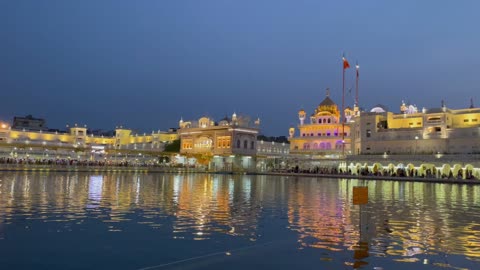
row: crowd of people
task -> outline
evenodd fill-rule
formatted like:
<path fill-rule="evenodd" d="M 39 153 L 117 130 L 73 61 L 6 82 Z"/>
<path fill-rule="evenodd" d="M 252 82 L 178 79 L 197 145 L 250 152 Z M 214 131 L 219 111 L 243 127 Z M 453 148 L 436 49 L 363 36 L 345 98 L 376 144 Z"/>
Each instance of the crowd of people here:
<path fill-rule="evenodd" d="M 97 166 L 101 167 L 106 166 L 113 166 L 126 167 L 139 166 L 143 167 L 152 166 L 157 166 L 154 162 L 127 160 L 87 160 L 69 159 L 59 158 L 51 159 L 45 158 L 41 159 L 23 158 L 0 157 L 0 164 L 21 165 L 39 165 L 62 166 Z"/>
<path fill-rule="evenodd" d="M 427 169 L 422 172 L 413 168 L 408 169 L 406 168 L 393 168 L 389 169 L 385 168 L 381 169 L 365 167 L 360 168 L 358 172 L 350 169 L 344 170 L 334 167 L 320 167 L 318 166 L 306 169 L 297 166 L 284 170 L 274 170 L 274 172 L 299 173 L 333 175 L 349 175 L 372 176 L 400 177 L 423 178 L 459 179 L 463 179 L 464 173 L 461 168 L 454 176 L 452 169 L 447 173 L 437 171 L 436 169 Z M 477 179 L 472 170 L 465 170 L 465 179 Z"/>

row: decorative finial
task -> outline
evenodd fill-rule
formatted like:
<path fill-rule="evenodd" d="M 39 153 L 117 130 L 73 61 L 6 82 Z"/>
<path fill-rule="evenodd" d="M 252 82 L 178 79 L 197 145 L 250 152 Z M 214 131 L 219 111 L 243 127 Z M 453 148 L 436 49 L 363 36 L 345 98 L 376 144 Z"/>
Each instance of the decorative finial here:
<path fill-rule="evenodd" d="M 442 98 L 441 105 L 442 108 L 445 107 L 445 102 Z"/>
<path fill-rule="evenodd" d="M 330 90 L 327 86 L 326 93 L 326 97 L 329 97 L 330 95 Z"/>
<path fill-rule="evenodd" d="M 473 97 L 471 97 L 470 102 L 470 108 L 473 109 L 474 108 Z"/>

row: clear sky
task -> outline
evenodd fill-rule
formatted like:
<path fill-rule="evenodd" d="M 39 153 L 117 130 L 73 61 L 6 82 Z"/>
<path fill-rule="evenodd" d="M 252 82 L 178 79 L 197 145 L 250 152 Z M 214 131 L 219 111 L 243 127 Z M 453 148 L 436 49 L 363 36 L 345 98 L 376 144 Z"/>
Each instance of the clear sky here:
<path fill-rule="evenodd" d="M 67 123 L 87 124 L 91 128 L 113 129 L 118 124 L 142 131 L 161 130 L 177 126 L 179 118 L 196 119 L 206 114 L 217 120 L 235 112 L 261 118 L 263 134 L 272 136 L 287 135 L 289 126 L 298 124 L 297 113 L 301 107 L 310 114 L 323 99 L 328 86 L 331 90 L 332 99 L 341 105 L 342 69 L 341 55 L 344 51 L 352 67 L 357 59 L 360 65 L 360 106 L 368 109 L 377 104 L 383 104 L 397 113 L 402 99 L 423 108 L 439 107 L 443 98 L 449 108 L 463 108 L 469 106 L 472 96 L 476 106 L 480 106 L 480 0 L 446 1 L 423 0 L 381 1 L 356 0 L 332 1 L 231 0 L 153 1 L 88 0 L 84 1 L 6 0 L 0 2 L 0 119 L 11 121 L 14 115 L 23 116 L 29 114 L 45 118 L 50 128 L 64 128 Z M 347 89 L 354 86 L 354 68 L 347 70 Z M 347 104 L 352 105 L 354 96 L 347 96 Z"/>

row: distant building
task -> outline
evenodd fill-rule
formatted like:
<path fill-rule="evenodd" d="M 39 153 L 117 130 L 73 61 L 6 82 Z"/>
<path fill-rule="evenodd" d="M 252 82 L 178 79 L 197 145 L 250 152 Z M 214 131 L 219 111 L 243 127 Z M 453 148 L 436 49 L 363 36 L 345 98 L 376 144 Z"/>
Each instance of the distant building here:
<path fill-rule="evenodd" d="M 15 116 L 13 120 L 12 129 L 17 129 L 33 131 L 48 130 L 46 126 L 46 122 L 44 119 L 40 118 L 35 118 L 31 115 L 28 115 L 24 117 Z"/>
<path fill-rule="evenodd" d="M 102 149 L 109 150 L 137 152 L 159 152 L 163 151 L 165 144 L 178 140 L 178 134 L 175 132 L 152 131 L 150 135 L 146 133 L 140 134 L 133 133 L 131 129 L 127 129 L 122 127 L 118 127 L 113 131 L 104 132 L 100 131 L 92 132 L 87 132 L 87 127 L 75 124 L 71 127 L 67 126 L 68 131 L 63 131 L 52 129 L 39 130 L 23 129 L 15 129 L 4 123 L 0 123 L 0 148 L 5 149 L 28 149 L 32 148 L 32 152 L 35 148 L 48 149 L 72 149 L 76 151 L 87 151 L 90 149 L 101 147 Z"/>
<path fill-rule="evenodd" d="M 480 108 L 474 108 L 473 103 L 469 108 L 461 109 L 449 109 L 443 101 L 441 107 L 428 109 L 423 108 L 420 112 L 415 105 L 407 105 L 403 102 L 400 107 L 400 113 L 389 112 L 383 106 L 377 106 L 369 112 L 361 112 L 359 116 L 354 117 L 351 123 L 352 131 L 352 148 L 356 155 L 370 154 L 480 154 Z"/>

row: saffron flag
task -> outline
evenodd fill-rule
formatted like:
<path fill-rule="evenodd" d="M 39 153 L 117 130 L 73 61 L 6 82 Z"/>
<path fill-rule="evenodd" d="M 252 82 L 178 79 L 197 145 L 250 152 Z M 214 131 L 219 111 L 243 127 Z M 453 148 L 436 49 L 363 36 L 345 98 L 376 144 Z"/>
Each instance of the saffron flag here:
<path fill-rule="evenodd" d="M 345 69 L 350 68 L 349 62 L 347 61 L 345 57 L 342 57 L 343 61 L 343 68 Z"/>

